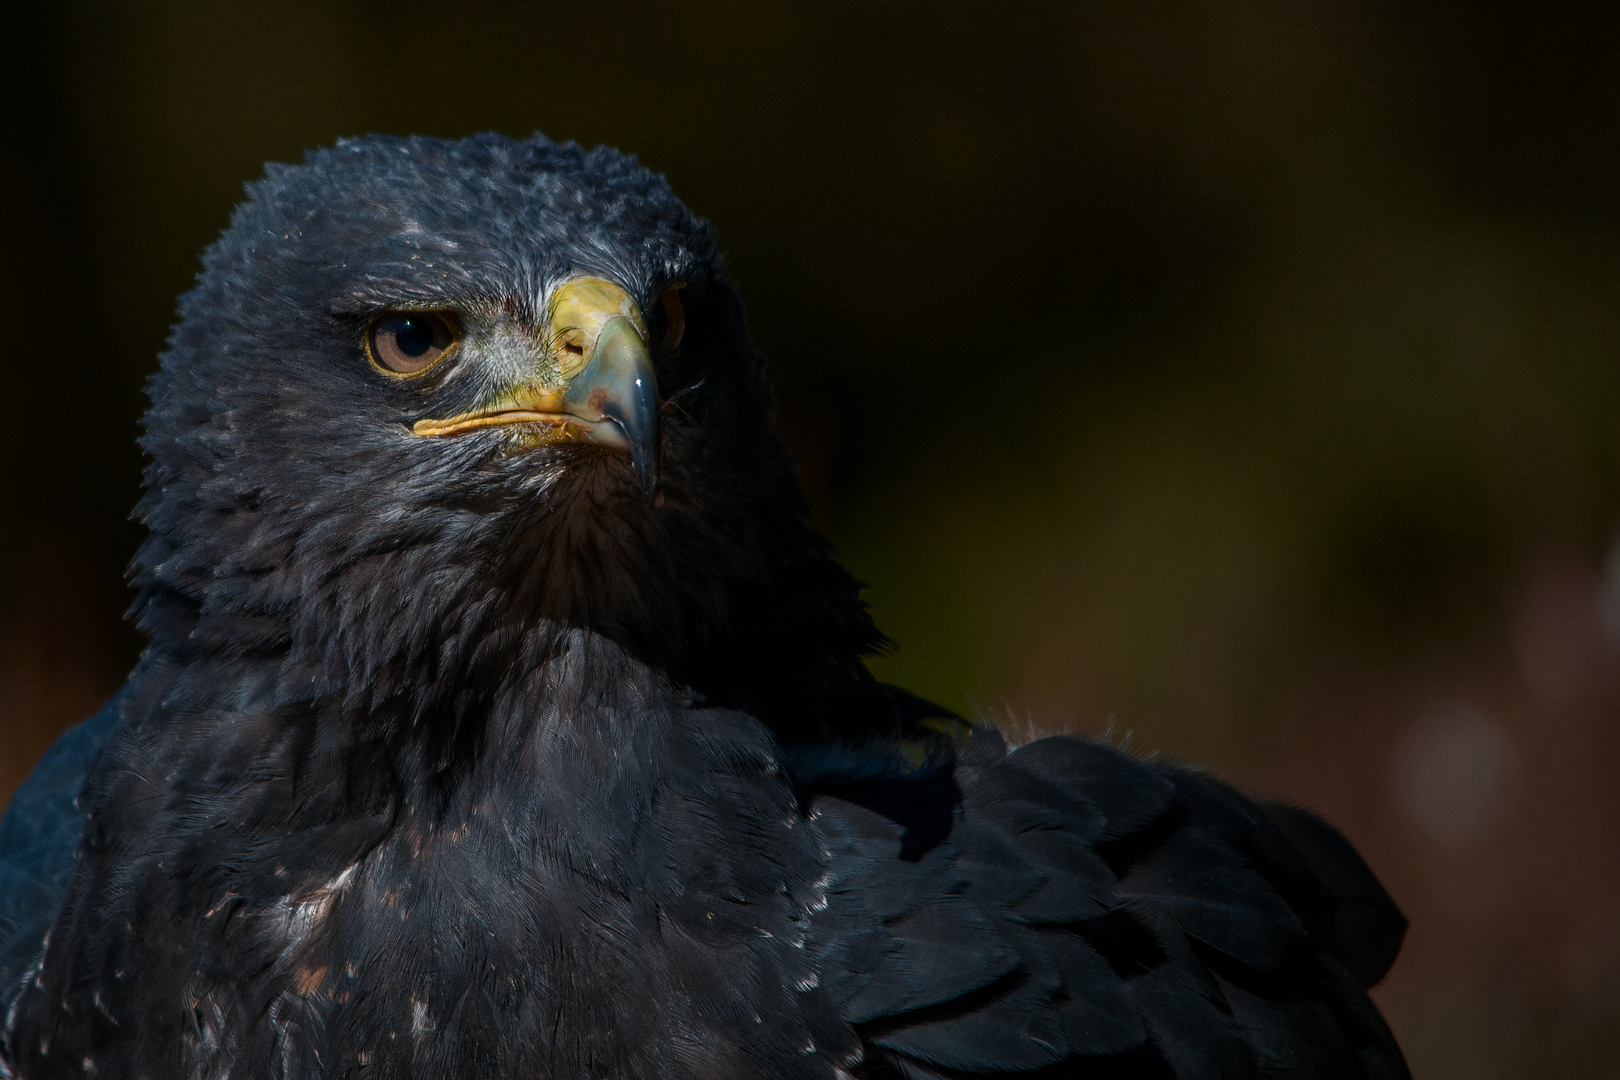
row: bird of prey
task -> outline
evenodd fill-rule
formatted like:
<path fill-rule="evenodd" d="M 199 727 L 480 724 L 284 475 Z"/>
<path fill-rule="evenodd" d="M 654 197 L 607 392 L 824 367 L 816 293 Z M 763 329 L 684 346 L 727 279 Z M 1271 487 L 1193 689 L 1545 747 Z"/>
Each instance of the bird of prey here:
<path fill-rule="evenodd" d="M 205 257 L 150 387 L 133 617 L 150 642 L 125 686 L 99 715 L 62 737 L 13 800 L 0 831 L 0 1074 L 18 1078 L 546 1077 L 573 1080 L 911 1080 L 1082 1077 L 1405 1077 L 1401 1053 L 1365 990 L 1392 964 L 1405 921 L 1348 842 L 1305 810 L 1249 799 L 1206 773 L 1064 736 L 1012 747 L 993 729 L 874 680 L 863 659 L 883 644 L 853 580 L 815 529 L 771 417 L 770 392 L 711 230 L 633 157 L 543 139 L 359 138 L 267 170 Z"/>

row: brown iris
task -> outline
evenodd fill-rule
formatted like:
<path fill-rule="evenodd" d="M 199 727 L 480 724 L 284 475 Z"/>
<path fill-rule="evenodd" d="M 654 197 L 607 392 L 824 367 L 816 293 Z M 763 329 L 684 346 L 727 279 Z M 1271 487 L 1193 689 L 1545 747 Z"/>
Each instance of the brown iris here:
<path fill-rule="evenodd" d="M 367 342 L 369 354 L 375 364 L 392 373 L 407 375 L 420 373 L 437 363 L 455 344 L 457 332 L 454 316 L 447 312 L 392 311 L 381 314 L 373 320 L 368 331 Z"/>

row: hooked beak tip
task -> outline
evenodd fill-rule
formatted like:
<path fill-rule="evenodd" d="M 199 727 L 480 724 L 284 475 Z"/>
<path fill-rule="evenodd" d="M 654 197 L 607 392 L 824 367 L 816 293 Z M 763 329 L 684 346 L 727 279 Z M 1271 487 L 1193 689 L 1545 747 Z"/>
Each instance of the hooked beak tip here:
<path fill-rule="evenodd" d="M 570 398 L 585 398 L 622 434 L 648 506 L 654 506 L 658 492 L 661 442 L 660 415 L 661 402 L 649 353 L 637 330 L 624 318 L 612 320 L 599 337 L 592 360 L 568 391 Z"/>

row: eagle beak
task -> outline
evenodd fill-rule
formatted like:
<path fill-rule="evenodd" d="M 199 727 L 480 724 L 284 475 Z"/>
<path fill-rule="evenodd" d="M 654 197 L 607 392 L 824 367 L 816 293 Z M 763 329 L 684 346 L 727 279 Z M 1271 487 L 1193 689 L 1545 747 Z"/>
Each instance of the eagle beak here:
<path fill-rule="evenodd" d="M 588 422 L 588 440 L 628 452 L 649 505 L 656 499 L 660 462 L 659 393 L 648 347 L 636 326 L 625 316 L 616 316 L 608 320 L 597 335 L 594 350 L 584 369 L 566 384 L 567 413 Z"/>
<path fill-rule="evenodd" d="M 444 419 L 421 419 L 412 426 L 414 435 L 440 438 L 495 426 L 524 425 L 523 438 L 530 446 L 582 441 L 628 453 L 648 504 L 656 506 L 660 466 L 660 398 L 640 310 L 626 291 L 611 282 L 590 278 L 573 280 L 559 288 L 551 301 L 538 376 L 505 392 L 481 408 Z"/>

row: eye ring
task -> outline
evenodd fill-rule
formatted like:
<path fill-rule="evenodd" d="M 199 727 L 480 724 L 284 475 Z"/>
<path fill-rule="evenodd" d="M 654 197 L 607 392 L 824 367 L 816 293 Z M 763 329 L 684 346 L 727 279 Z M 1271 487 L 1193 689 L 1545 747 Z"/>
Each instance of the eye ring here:
<path fill-rule="evenodd" d="M 368 325 L 364 341 L 368 359 L 375 368 L 392 377 L 416 377 L 435 367 L 454 350 L 460 339 L 460 325 L 452 311 L 389 310 L 376 315 Z"/>

